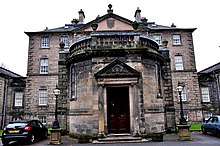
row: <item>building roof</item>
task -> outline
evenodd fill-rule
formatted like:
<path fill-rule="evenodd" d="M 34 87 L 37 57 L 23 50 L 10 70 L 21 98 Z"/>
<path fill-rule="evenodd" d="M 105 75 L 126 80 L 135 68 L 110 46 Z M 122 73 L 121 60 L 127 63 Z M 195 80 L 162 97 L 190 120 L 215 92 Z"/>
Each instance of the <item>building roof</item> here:
<path fill-rule="evenodd" d="M 13 78 L 15 78 L 24 77 L 20 75 L 13 72 L 2 67 L 0 67 L 0 76 L 7 76 Z"/>
<path fill-rule="evenodd" d="M 218 63 L 217 63 L 197 73 L 202 74 L 214 72 L 220 71 L 220 62 Z"/>
<path fill-rule="evenodd" d="M 133 21 L 130 20 L 113 13 L 113 11 L 111 12 L 106 14 L 102 16 L 98 16 L 97 18 L 85 24 L 78 24 L 74 23 L 70 24 L 65 24 L 64 26 L 56 28 L 50 29 L 47 28 L 42 31 L 34 32 L 25 32 L 27 35 L 33 33 L 41 33 L 48 32 L 46 33 L 55 32 L 71 32 L 77 30 L 79 31 L 84 29 L 90 27 L 92 23 L 96 22 L 97 23 L 103 21 L 103 20 L 111 17 L 119 20 L 125 23 L 132 25 Z M 155 30 L 188 30 L 193 32 L 197 28 L 178 28 L 174 25 L 170 26 L 159 25 L 154 22 L 145 22 L 143 21 L 139 23 L 141 27 L 145 29 Z"/>

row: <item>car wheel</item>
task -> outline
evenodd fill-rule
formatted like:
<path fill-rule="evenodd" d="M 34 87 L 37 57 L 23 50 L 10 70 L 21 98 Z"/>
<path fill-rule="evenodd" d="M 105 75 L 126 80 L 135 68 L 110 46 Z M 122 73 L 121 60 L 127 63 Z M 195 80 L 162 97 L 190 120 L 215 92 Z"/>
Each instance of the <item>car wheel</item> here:
<path fill-rule="evenodd" d="M 207 134 L 206 130 L 202 127 L 202 130 L 203 134 L 207 135 L 205 134 Z"/>
<path fill-rule="evenodd" d="M 2 143 L 4 146 L 8 146 L 9 144 L 9 142 L 7 141 L 2 141 Z"/>
<path fill-rule="evenodd" d="M 220 138 L 220 130 L 216 130 L 216 136 Z"/>
<path fill-rule="evenodd" d="M 44 140 L 45 138 L 46 140 L 48 136 L 48 132 L 45 132 Z"/>

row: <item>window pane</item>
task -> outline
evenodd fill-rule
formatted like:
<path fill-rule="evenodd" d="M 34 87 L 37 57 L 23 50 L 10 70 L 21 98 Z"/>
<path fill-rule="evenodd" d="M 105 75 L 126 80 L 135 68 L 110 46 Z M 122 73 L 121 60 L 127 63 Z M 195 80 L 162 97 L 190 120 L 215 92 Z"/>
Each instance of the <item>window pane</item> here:
<path fill-rule="evenodd" d="M 46 116 L 39 116 L 38 118 L 41 123 L 45 125 L 46 125 Z"/>
<path fill-rule="evenodd" d="M 160 45 L 161 45 L 161 35 L 155 35 L 154 38 L 155 41 Z"/>
<path fill-rule="evenodd" d="M 181 43 L 180 35 L 173 35 L 173 45 L 180 45 Z"/>
<path fill-rule="evenodd" d="M 49 36 L 44 36 L 42 37 L 41 38 L 41 48 L 49 48 Z"/>
<path fill-rule="evenodd" d="M 39 105 L 47 105 L 47 89 L 39 89 Z"/>
<path fill-rule="evenodd" d="M 17 107 L 21 107 L 23 102 L 23 92 L 15 92 L 15 101 L 14 106 Z"/>
<path fill-rule="evenodd" d="M 175 56 L 174 60 L 175 64 L 175 69 L 178 70 L 183 70 L 183 63 L 182 56 Z"/>
<path fill-rule="evenodd" d="M 41 59 L 40 62 L 40 72 L 41 74 L 45 74 L 48 73 L 48 59 L 44 58 L 45 59 Z"/>
<path fill-rule="evenodd" d="M 68 36 L 61 36 L 60 41 L 61 43 L 62 41 L 65 45 L 65 47 L 68 47 L 69 45 L 69 41 Z"/>
<path fill-rule="evenodd" d="M 209 88 L 207 87 L 203 87 L 201 88 L 202 100 L 204 102 L 210 102 L 209 92 Z"/>

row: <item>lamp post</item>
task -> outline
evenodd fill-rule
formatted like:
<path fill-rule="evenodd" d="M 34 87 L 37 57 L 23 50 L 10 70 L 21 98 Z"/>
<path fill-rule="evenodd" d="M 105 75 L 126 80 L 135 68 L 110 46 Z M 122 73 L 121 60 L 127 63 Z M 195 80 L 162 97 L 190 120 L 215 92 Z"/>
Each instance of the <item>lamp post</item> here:
<path fill-rule="evenodd" d="M 181 96 L 183 89 L 183 88 L 180 82 L 178 82 L 177 90 L 179 94 L 180 104 L 180 119 L 179 124 L 182 125 L 187 125 L 186 119 L 184 117 L 183 109 L 182 98 L 182 94 Z"/>
<path fill-rule="evenodd" d="M 59 123 L 57 116 L 58 116 L 57 108 L 58 100 L 58 96 L 60 95 L 60 91 L 57 85 L 56 86 L 56 87 L 53 92 L 56 98 L 55 101 L 55 121 L 53 123 L 53 127 L 51 128 L 55 129 L 60 128 Z"/>

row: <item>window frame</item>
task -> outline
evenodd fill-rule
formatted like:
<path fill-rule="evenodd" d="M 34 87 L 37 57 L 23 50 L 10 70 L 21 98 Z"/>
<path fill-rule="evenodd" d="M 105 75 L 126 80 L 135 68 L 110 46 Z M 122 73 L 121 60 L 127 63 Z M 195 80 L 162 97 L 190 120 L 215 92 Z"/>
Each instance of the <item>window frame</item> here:
<path fill-rule="evenodd" d="M 41 58 L 40 61 L 40 74 L 48 74 L 49 72 L 49 59 L 47 58 Z M 46 60 L 48 62 L 45 63 Z M 43 60 L 44 62 L 42 62 Z"/>
<path fill-rule="evenodd" d="M 39 115 L 41 116 L 38 116 L 38 120 L 44 125 L 48 124 L 47 123 L 47 116 L 43 115 Z"/>
<path fill-rule="evenodd" d="M 40 41 L 41 48 L 50 48 L 50 40 L 49 36 L 41 36 L 41 41 L 40 39 L 41 43 Z"/>
<path fill-rule="evenodd" d="M 23 107 L 23 103 L 24 93 L 21 91 L 15 91 L 14 96 L 14 107 Z M 21 94 L 22 95 L 20 95 L 17 94 Z M 15 95 L 19 95 L 18 96 L 17 96 Z M 20 100 L 20 101 L 19 102 L 19 100 Z M 18 103 L 19 103 L 19 104 L 18 105 Z"/>
<path fill-rule="evenodd" d="M 64 46 L 65 48 L 69 47 L 69 37 L 66 35 L 61 35 L 60 38 L 60 44 L 62 42 L 66 45 Z"/>
<path fill-rule="evenodd" d="M 174 57 L 174 61 L 175 69 L 176 71 L 180 71 L 184 70 L 183 57 L 182 55 L 175 55 Z M 178 56 L 179 58 L 177 58 Z M 180 57 L 181 57 L 182 58 L 180 58 Z"/>
<path fill-rule="evenodd" d="M 154 40 L 159 44 L 157 45 L 162 45 L 162 36 L 160 34 L 156 34 L 154 36 Z M 159 38 L 159 39 L 158 40 L 158 38 Z"/>
<path fill-rule="evenodd" d="M 41 87 L 40 89 L 39 87 L 38 94 L 38 105 L 41 106 L 47 106 L 48 104 L 48 92 L 46 88 L 47 87 Z"/>
<path fill-rule="evenodd" d="M 172 37 L 172 44 L 175 45 L 182 45 L 181 39 L 181 35 L 179 34 L 173 34 Z"/>
<path fill-rule="evenodd" d="M 201 89 L 201 92 L 202 102 L 206 103 L 210 102 L 210 96 L 209 91 L 209 87 L 201 87 L 200 91 Z M 203 93 L 205 92 L 203 89 L 207 89 L 206 90 L 207 93 Z"/>

